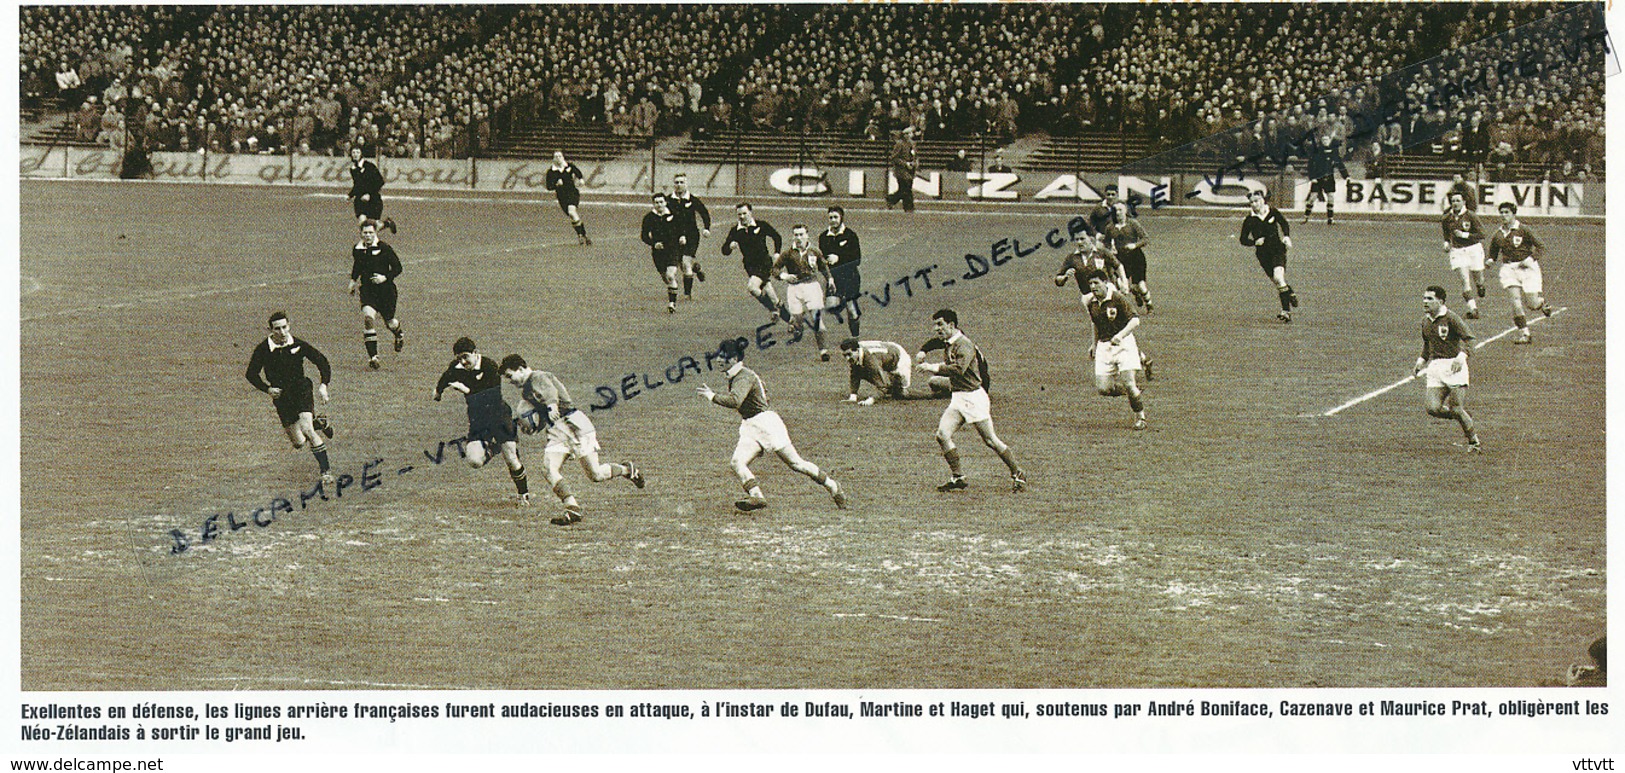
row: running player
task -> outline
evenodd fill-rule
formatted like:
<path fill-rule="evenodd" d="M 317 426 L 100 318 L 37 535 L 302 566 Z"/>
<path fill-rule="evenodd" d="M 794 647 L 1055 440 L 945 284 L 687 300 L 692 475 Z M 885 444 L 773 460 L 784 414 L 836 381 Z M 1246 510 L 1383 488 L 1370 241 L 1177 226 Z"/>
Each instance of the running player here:
<path fill-rule="evenodd" d="M 547 435 L 544 456 L 549 484 L 565 508 L 564 514 L 550 520 L 555 525 L 570 525 L 582 521 L 582 508 L 563 479 L 562 468 L 565 461 L 574 456 L 591 481 L 600 482 L 623 476 L 640 489 L 646 484 L 635 463 L 606 464 L 599 461 L 599 447 L 595 427 L 585 413 L 575 408 L 565 387 L 552 373 L 531 369 L 519 354 L 510 354 L 501 361 L 499 369 L 503 376 L 520 390 L 521 400 L 516 406 L 515 424 L 528 435 L 541 429 Z"/>
<path fill-rule="evenodd" d="M 349 155 L 351 161 L 349 172 L 352 178 L 352 186 L 347 195 L 352 202 L 358 226 L 369 220 L 382 222 L 383 227 L 387 228 L 393 233 L 398 233 L 396 224 L 391 218 L 383 217 L 383 202 L 380 194 L 385 181 L 377 165 L 364 157 L 363 147 L 358 143 L 350 146 Z"/>
<path fill-rule="evenodd" d="M 548 190 L 555 192 L 559 208 L 570 220 L 573 228 L 578 236 L 578 244 L 592 246 L 592 241 L 587 235 L 584 223 L 579 214 L 580 193 L 576 182 L 585 178 L 579 167 L 566 160 L 562 151 L 555 151 L 552 163 L 547 171 L 545 183 Z"/>
<path fill-rule="evenodd" d="M 333 430 L 326 417 L 316 418 L 311 380 L 304 375 L 304 361 L 308 360 L 317 367 L 321 380 L 315 391 L 324 403 L 329 401 L 328 386 L 331 376 L 329 361 L 315 347 L 292 335 L 287 315 L 279 310 L 268 318 L 269 336 L 254 349 L 245 375 L 247 380 L 256 388 L 270 396 L 285 433 L 295 451 L 308 445 L 318 464 L 323 485 L 334 483 L 325 442 L 318 432 L 331 439 Z"/>
<path fill-rule="evenodd" d="M 501 386 L 502 380 L 496 364 L 480 355 L 472 338 L 461 337 L 453 345 L 454 359 L 440 377 L 433 392 L 434 401 L 441 401 L 444 390 L 451 389 L 464 394 L 469 428 L 464 445 L 464 456 L 472 468 L 480 468 L 498 453 L 503 457 L 516 488 L 521 506 L 528 506 L 531 501 L 525 469 L 518 453 L 517 436 L 512 409 L 503 397 Z"/>
<path fill-rule="evenodd" d="M 991 419 L 989 398 L 984 386 L 985 365 L 980 351 L 971 340 L 958 329 L 956 312 L 943 308 L 932 316 L 932 333 L 947 344 L 943 363 L 916 362 L 916 367 L 949 378 L 952 395 L 948 406 L 939 420 L 936 439 L 952 475 L 947 482 L 937 487 L 937 491 L 946 492 L 967 488 L 960 461 L 960 454 L 952 439 L 959 428 L 968 423 L 974 426 L 984 443 L 996 452 L 1009 469 L 1013 493 L 1024 490 L 1026 483 L 1025 476 L 1014 460 L 1012 451 L 996 434 Z"/>
<path fill-rule="evenodd" d="M 1090 356 L 1093 360 L 1095 381 L 1099 395 L 1110 397 L 1126 395 L 1136 418 L 1132 426 L 1133 430 L 1143 430 L 1147 426 L 1141 391 L 1136 383 L 1134 373 L 1141 368 L 1141 360 L 1134 334 L 1141 322 L 1132 307 L 1102 271 L 1089 272 L 1085 280 L 1091 292 L 1086 304 L 1096 333 L 1090 348 Z"/>
<path fill-rule="evenodd" d="M 1483 273 L 1485 265 L 1485 255 L 1483 245 L 1484 231 L 1478 218 L 1466 206 L 1466 196 L 1460 191 L 1452 190 L 1448 195 L 1448 206 L 1440 223 L 1450 268 L 1458 273 L 1462 282 L 1462 296 L 1467 305 L 1466 319 L 1479 319 L 1477 299 L 1485 296 Z"/>
<path fill-rule="evenodd" d="M 781 417 L 771 409 L 761 377 L 742 362 L 749 343 L 744 338 L 723 340 L 717 354 L 718 360 L 727 365 L 728 391 L 721 394 L 704 384 L 697 388 L 698 394 L 710 403 L 738 411 L 741 418 L 738 442 L 731 458 L 731 465 L 746 492 L 746 498 L 735 503 L 741 511 L 753 511 L 766 507 L 767 503 L 757 480 L 748 466 L 765 451 L 774 452 L 787 467 L 808 477 L 829 491 L 838 509 L 847 509 L 847 500 L 839 484 L 820 470 L 818 466 L 802 458 L 794 447 Z"/>
<path fill-rule="evenodd" d="M 1527 227 L 1521 224 L 1516 217 L 1517 207 L 1511 202 L 1503 202 L 1496 207 L 1503 223 L 1491 239 L 1488 257 L 1490 262 L 1500 262 L 1499 281 L 1508 292 L 1512 305 L 1515 324 L 1520 332 L 1512 343 L 1527 344 L 1532 341 L 1525 310 L 1536 309 L 1549 318 L 1553 312 L 1549 303 L 1543 296 L 1543 273 L 1539 262 L 1544 253 L 1544 246 Z"/>
<path fill-rule="evenodd" d="M 1123 292 L 1128 292 L 1129 284 L 1125 268 L 1111 248 L 1109 236 L 1103 235 L 1097 238 L 1085 231 L 1074 236 L 1074 250 L 1065 259 L 1054 279 L 1056 286 L 1063 287 L 1070 278 L 1077 282 L 1080 292 L 1080 302 L 1087 309 L 1093 297 L 1086 278 L 1093 272 L 1102 273 Z M 1141 366 L 1148 380 L 1154 380 L 1154 362 L 1150 354 L 1143 350 L 1137 350 L 1141 359 Z M 1126 215 L 1126 204 L 1118 203 L 1117 207 L 1123 208 Z M 1140 257 L 1142 267 L 1141 274 L 1143 281 L 1143 253 Z"/>
<path fill-rule="evenodd" d="M 403 330 L 396 313 L 398 295 L 395 280 L 402 271 L 401 262 L 391 246 L 379 240 L 376 223 L 367 220 L 360 228 L 361 239 L 352 250 L 352 267 L 349 291 L 350 295 L 359 295 L 364 325 L 364 344 L 368 357 L 368 368 L 379 369 L 377 323 L 381 318 L 394 337 L 394 349 L 397 353 L 402 351 L 404 344 Z"/>
<path fill-rule="evenodd" d="M 1142 248 L 1148 243 L 1148 237 L 1136 219 L 1129 215 L 1127 204 L 1119 202 L 1113 209 L 1113 222 L 1107 226 L 1106 236 L 1111 242 L 1125 279 L 1127 291 L 1133 295 L 1140 306 L 1148 313 L 1152 311 L 1147 282 L 1147 260 Z"/>
<path fill-rule="evenodd" d="M 732 246 L 739 245 L 747 278 L 746 290 L 776 319 L 789 320 L 789 313 L 781 304 L 771 280 L 774 257 L 782 248 L 782 236 L 768 223 L 754 218 L 752 204 L 741 203 L 735 206 L 738 224 L 730 230 L 721 247 L 721 254 L 725 256 L 732 255 Z M 767 245 L 768 240 L 772 242 L 771 250 Z"/>
<path fill-rule="evenodd" d="M 694 280 L 705 281 L 705 274 L 696 259 L 698 247 L 702 239 L 710 236 L 711 217 L 704 203 L 689 192 L 687 174 L 679 172 L 675 175 L 673 181 L 673 193 L 668 202 L 677 219 L 685 238 L 680 249 L 683 290 L 685 297 L 691 297 Z"/>
<path fill-rule="evenodd" d="M 773 266 L 773 273 L 786 283 L 786 308 L 791 318 L 792 334 L 791 342 L 800 340 L 806 326 L 811 325 L 819 351 L 820 360 L 827 361 L 831 358 L 824 340 L 823 311 L 826 293 L 834 294 L 834 283 L 830 276 L 822 254 L 810 244 L 810 236 L 805 225 L 797 224 L 792 227 L 791 245 L 779 255 Z"/>
<path fill-rule="evenodd" d="M 680 260 L 686 238 L 676 214 L 668 208 L 668 198 L 663 192 L 652 195 L 653 209 L 644 215 L 641 232 L 641 240 L 651 247 L 651 255 L 655 268 L 661 275 L 667 289 L 668 301 L 668 313 L 675 313 L 676 305 Z"/>
<path fill-rule="evenodd" d="M 862 295 L 860 267 L 862 250 L 858 234 L 844 223 L 844 209 L 839 206 L 830 206 L 827 210 L 829 229 L 819 236 L 819 250 L 823 253 L 835 286 L 835 294 L 840 300 L 839 308 L 846 316 L 846 320 L 851 336 L 859 336 L 859 318 L 861 314 L 857 299 Z"/>
<path fill-rule="evenodd" d="M 1328 225 L 1334 225 L 1334 208 L 1336 181 L 1335 173 L 1339 173 L 1347 181 L 1349 174 L 1342 158 L 1342 146 L 1330 132 L 1322 132 L 1317 141 L 1311 144 L 1307 151 L 1307 166 L 1311 184 L 1305 205 L 1304 223 L 1308 223 L 1311 217 L 1314 204 L 1318 198 L 1326 202 Z"/>
<path fill-rule="evenodd" d="M 1426 318 L 1423 329 L 1423 349 L 1413 368 L 1413 374 L 1426 377 L 1427 411 L 1429 416 L 1456 421 L 1462 430 L 1469 452 L 1481 451 L 1480 441 L 1475 431 L 1474 421 L 1465 408 L 1464 395 L 1469 382 L 1468 349 L 1465 344 L 1474 338 L 1462 319 L 1443 305 L 1447 291 L 1435 284 L 1424 291 L 1423 302 Z"/>
<path fill-rule="evenodd" d="M 1276 318 L 1283 323 L 1291 323 L 1292 309 L 1298 306 L 1298 298 L 1286 280 L 1287 251 L 1292 245 L 1288 219 L 1268 203 L 1266 190 L 1254 189 L 1247 194 L 1251 210 L 1244 221 L 1239 238 L 1242 245 L 1255 248 L 1255 254 L 1261 268 L 1276 286 L 1281 309 Z"/>

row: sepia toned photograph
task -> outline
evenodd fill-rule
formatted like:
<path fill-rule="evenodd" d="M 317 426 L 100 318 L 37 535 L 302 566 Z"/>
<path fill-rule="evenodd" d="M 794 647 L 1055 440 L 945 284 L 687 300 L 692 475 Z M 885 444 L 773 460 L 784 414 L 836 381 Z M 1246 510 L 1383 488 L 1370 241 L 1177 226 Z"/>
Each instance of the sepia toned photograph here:
<path fill-rule="evenodd" d="M 283 5 L 26 5 L 19 7 L 19 688 L 29 694 L 228 691 L 331 691 L 339 702 L 393 704 L 414 691 L 529 691 L 507 702 L 549 707 L 552 691 L 663 691 L 672 712 L 700 712 L 694 690 L 848 691 L 803 710 L 837 718 L 886 711 L 877 690 L 1069 690 L 1024 701 L 1040 717 L 1105 711 L 1095 689 L 1534 688 L 1606 686 L 1605 79 L 1620 70 L 1600 2 L 1146 3 Z M 1226 694 L 1214 714 L 1251 716 L 1255 702 Z M 1565 707 L 1602 691 L 1529 693 Z M 1400 700 L 1382 714 L 1426 713 Z"/>

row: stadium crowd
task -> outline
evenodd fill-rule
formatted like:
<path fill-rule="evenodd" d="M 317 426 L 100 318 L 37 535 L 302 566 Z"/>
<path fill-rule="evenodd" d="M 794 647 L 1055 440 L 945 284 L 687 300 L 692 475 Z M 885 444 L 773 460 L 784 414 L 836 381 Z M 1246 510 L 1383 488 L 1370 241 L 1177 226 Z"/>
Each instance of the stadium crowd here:
<path fill-rule="evenodd" d="M 884 140 L 910 125 L 927 141 L 981 136 L 1003 142 L 1033 131 L 1142 133 L 1161 149 L 1232 132 L 1236 147 L 1289 159 L 1304 136 L 1330 134 L 1372 164 L 1399 151 L 1432 151 L 1503 176 L 1518 162 L 1546 165 L 1557 174 L 1583 176 L 1600 167 L 1603 141 L 1601 68 L 1570 66 L 1561 53 L 1565 39 L 1520 33 L 1488 53 L 1479 41 L 1578 7 L 1572 3 L 1183 6 L 1018 5 L 914 6 L 315 6 L 173 7 L 28 6 L 20 9 L 23 106 L 53 101 L 71 116 L 77 139 L 118 145 L 126 135 L 146 149 L 336 153 L 356 137 L 388 156 L 458 157 L 489 153 L 496 139 L 516 128 L 555 122 L 645 138 L 732 128 L 830 133 Z M 1536 63 L 1533 78 L 1483 77 L 1485 55 Z M 1361 126 L 1355 117 L 1394 114 L 1388 125 Z"/>

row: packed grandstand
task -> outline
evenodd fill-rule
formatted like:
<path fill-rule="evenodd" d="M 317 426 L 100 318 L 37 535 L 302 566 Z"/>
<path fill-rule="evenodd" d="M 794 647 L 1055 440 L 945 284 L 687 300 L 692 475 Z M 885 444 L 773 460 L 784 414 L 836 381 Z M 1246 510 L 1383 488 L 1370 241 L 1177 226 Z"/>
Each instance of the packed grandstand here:
<path fill-rule="evenodd" d="M 1392 157 L 1425 156 L 1492 179 L 1594 180 L 1603 170 L 1602 46 L 1564 52 L 1603 27 L 1593 3 L 1166 5 L 1141 4 L 544 6 L 22 6 L 20 53 L 25 140 L 170 151 L 340 154 L 357 137 L 382 156 L 440 158 L 534 155 L 522 138 L 542 127 L 567 130 L 552 141 L 580 155 L 681 136 L 683 159 L 725 161 L 745 138 L 796 136 L 852 145 L 885 145 L 905 126 L 915 127 L 926 163 L 946 162 L 956 148 L 975 147 L 981 164 L 988 149 L 1022 138 L 1048 138 L 1054 151 L 1033 153 L 1029 167 L 1065 166 L 1075 146 L 1112 145 L 1123 151 L 1101 165 L 1180 147 L 1230 133 L 1224 154 L 1262 150 L 1279 164 L 1290 164 L 1308 133 L 1333 133 L 1350 159 L 1379 165 Z M 1514 73 L 1492 63 L 1497 56 L 1516 64 Z"/>

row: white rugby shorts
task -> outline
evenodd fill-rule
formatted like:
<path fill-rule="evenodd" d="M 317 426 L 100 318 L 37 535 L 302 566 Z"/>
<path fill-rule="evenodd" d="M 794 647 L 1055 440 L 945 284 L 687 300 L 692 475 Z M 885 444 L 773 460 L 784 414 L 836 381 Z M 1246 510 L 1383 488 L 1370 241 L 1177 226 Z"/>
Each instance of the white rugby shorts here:
<path fill-rule="evenodd" d="M 979 388 L 971 392 L 956 391 L 952 392 L 950 402 L 944 414 L 957 413 L 965 423 L 974 423 L 990 419 L 990 399 L 984 388 Z"/>
<path fill-rule="evenodd" d="M 1452 270 L 1468 269 L 1474 271 L 1482 271 L 1485 266 L 1485 255 L 1482 243 L 1476 243 L 1465 247 L 1449 249 L 1449 265 Z"/>
<path fill-rule="evenodd" d="M 1523 293 L 1538 295 L 1543 292 L 1543 278 L 1539 262 L 1532 257 L 1516 263 L 1503 263 L 1499 270 L 1499 280 L 1504 289 L 1515 286 L 1521 288 Z"/>
<path fill-rule="evenodd" d="M 562 450 L 578 458 L 597 452 L 600 447 L 597 440 L 595 428 L 583 410 L 576 410 L 565 417 L 558 419 L 547 430 L 547 442 L 543 453 L 552 453 Z"/>
<path fill-rule="evenodd" d="M 1423 373 L 1426 379 L 1427 387 L 1431 388 L 1446 387 L 1455 388 L 1469 386 L 1469 369 L 1465 359 L 1447 358 L 1439 358 L 1428 361 L 1424 367 Z M 1459 362 L 1461 366 L 1458 372 L 1452 373 L 1453 366 Z"/>
<path fill-rule="evenodd" d="M 766 411 L 741 421 L 736 452 L 741 451 L 752 453 L 759 449 L 776 452 L 791 446 L 790 437 L 780 415 L 773 411 Z"/>
<path fill-rule="evenodd" d="M 1140 370 L 1142 366 L 1136 340 L 1132 333 L 1121 339 L 1123 343 L 1115 345 L 1107 341 L 1098 342 L 1095 351 L 1094 371 L 1096 376 L 1114 375 L 1121 372 Z"/>
<path fill-rule="evenodd" d="M 809 281 L 788 285 L 786 289 L 786 305 L 789 313 L 795 315 L 824 309 L 825 298 L 823 285 L 817 281 Z"/>

